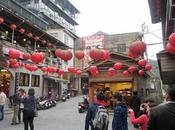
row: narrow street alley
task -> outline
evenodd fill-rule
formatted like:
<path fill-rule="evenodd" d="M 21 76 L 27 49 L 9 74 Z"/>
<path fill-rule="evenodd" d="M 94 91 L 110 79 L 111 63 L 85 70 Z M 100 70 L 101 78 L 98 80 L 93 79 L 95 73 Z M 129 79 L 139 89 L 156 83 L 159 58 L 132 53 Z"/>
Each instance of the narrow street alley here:
<path fill-rule="evenodd" d="M 84 130 L 84 122 L 86 113 L 80 114 L 78 113 L 78 109 L 77 105 L 79 101 L 82 101 L 82 96 L 78 96 L 80 97 L 75 97 L 70 99 L 65 102 L 60 101 L 58 102 L 56 107 L 52 108 L 47 110 L 39 111 L 39 117 L 35 118 L 34 122 L 35 130 Z M 6 115 L 4 120 L 0 122 L 0 130 L 23 130 L 23 124 L 15 125 L 11 125 L 12 115 L 13 114 L 8 114 Z M 133 126 L 129 123 L 129 130 L 134 130 Z M 109 130 L 111 130 L 112 115 L 111 114 L 110 125 Z M 130 122 L 129 120 L 128 122 Z"/>

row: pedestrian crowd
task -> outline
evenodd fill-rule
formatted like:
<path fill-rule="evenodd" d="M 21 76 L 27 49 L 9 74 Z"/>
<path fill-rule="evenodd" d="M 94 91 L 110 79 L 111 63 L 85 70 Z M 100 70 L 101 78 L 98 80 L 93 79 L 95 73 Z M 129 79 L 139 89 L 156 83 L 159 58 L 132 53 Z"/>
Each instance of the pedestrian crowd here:
<path fill-rule="evenodd" d="M 36 117 L 37 113 L 36 105 L 36 101 L 35 96 L 34 97 L 35 92 L 33 88 L 31 88 L 28 90 L 28 94 L 24 89 L 18 89 L 13 96 L 9 97 L 10 103 L 13 109 L 13 115 L 11 125 L 16 125 L 21 123 L 22 120 L 24 124 L 24 130 L 28 130 L 28 127 L 30 127 L 30 130 L 34 130 L 34 125 L 33 120 L 34 122 L 34 117 Z M 6 100 L 6 96 L 4 92 L 0 89 L 0 120 L 3 120 L 4 118 L 4 107 Z M 21 113 L 23 113 L 23 117 L 21 119 Z"/>
<path fill-rule="evenodd" d="M 142 130 L 175 130 L 175 85 L 170 85 L 167 91 L 167 93 L 165 97 L 166 102 L 163 103 L 156 106 L 154 105 L 153 100 L 149 99 L 142 102 L 138 95 L 138 91 L 134 91 L 133 94 L 130 104 L 126 103 L 122 94 L 118 93 L 115 94 L 114 97 L 116 99 L 117 103 L 114 108 L 114 113 L 112 121 L 112 130 L 128 130 L 128 119 L 133 124 L 134 128 Z M 103 113 L 107 113 L 109 115 L 108 111 L 100 110 L 101 107 L 107 110 L 108 105 L 105 101 L 105 97 L 103 93 L 104 92 L 100 92 L 96 94 L 96 98 L 94 102 L 90 104 L 86 115 L 85 124 L 85 130 L 89 130 L 89 127 L 91 127 L 91 130 L 108 130 L 109 122 L 109 118 L 110 117 Z"/>

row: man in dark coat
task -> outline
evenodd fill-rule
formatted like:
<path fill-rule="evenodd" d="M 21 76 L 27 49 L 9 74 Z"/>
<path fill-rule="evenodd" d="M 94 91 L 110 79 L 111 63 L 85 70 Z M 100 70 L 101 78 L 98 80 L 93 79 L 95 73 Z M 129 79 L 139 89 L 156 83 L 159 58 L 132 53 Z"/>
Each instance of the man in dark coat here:
<path fill-rule="evenodd" d="M 147 130 L 175 130 L 175 83 L 174 85 L 170 85 L 167 91 L 166 97 L 166 101 L 168 102 L 159 105 L 155 107 L 153 107 L 150 111 L 150 116 L 148 124 Z"/>
<path fill-rule="evenodd" d="M 130 106 L 133 110 L 135 114 L 136 119 L 138 117 L 139 117 L 140 108 L 141 102 L 140 98 L 138 96 L 138 92 L 137 91 L 133 91 L 133 96 L 130 103 Z M 136 123 L 134 126 L 135 128 L 139 128 L 139 127 Z"/>
<path fill-rule="evenodd" d="M 105 106 L 106 108 L 107 104 L 108 103 L 104 102 L 104 99 L 105 97 L 103 93 L 97 93 L 96 97 L 96 101 L 89 106 L 86 116 L 85 125 L 85 130 L 89 130 L 89 126 L 91 126 L 91 130 L 100 130 L 96 128 L 94 128 L 92 121 L 94 119 L 96 112 L 98 106 Z"/>

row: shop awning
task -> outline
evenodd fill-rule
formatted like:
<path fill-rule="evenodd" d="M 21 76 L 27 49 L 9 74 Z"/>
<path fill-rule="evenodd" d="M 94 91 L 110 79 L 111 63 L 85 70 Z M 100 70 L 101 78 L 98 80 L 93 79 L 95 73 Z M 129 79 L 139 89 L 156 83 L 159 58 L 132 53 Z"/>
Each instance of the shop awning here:
<path fill-rule="evenodd" d="M 56 82 L 61 82 L 68 83 L 70 81 L 68 80 L 67 80 L 59 78 L 53 77 L 47 77 L 49 76 L 43 78 L 53 80 Z"/>

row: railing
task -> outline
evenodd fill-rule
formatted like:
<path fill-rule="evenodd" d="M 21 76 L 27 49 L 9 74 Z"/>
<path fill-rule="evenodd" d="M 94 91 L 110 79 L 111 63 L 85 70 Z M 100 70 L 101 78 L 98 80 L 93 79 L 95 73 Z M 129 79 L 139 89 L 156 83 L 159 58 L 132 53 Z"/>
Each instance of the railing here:
<path fill-rule="evenodd" d="M 42 19 L 38 17 L 38 16 L 27 9 L 26 9 L 19 4 L 20 3 L 15 2 L 15 0 L 0 0 L 0 5 L 1 5 L 5 7 L 10 10 L 10 11 L 14 13 L 15 11 L 17 16 L 18 14 L 18 16 L 24 18 L 22 19 L 26 19 L 28 20 L 35 25 L 37 25 L 40 29 L 45 30 L 47 29 L 48 23 Z"/>

